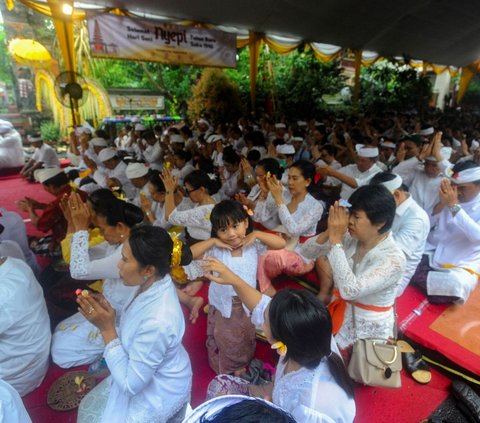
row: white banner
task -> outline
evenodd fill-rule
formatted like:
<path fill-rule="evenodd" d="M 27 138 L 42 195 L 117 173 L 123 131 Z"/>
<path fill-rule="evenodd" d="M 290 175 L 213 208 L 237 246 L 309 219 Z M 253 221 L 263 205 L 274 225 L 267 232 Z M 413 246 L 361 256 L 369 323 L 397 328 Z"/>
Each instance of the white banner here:
<path fill-rule="evenodd" d="M 215 30 L 196 28 L 136 18 L 107 14 L 88 16 L 89 39 L 92 56 L 105 58 L 150 61 L 177 64 L 189 64 L 201 66 L 224 67 L 236 68 L 236 34 Z"/>
<path fill-rule="evenodd" d="M 109 94 L 110 101 L 113 109 L 120 110 L 164 110 L 164 96 L 131 95 L 123 95 Z"/>

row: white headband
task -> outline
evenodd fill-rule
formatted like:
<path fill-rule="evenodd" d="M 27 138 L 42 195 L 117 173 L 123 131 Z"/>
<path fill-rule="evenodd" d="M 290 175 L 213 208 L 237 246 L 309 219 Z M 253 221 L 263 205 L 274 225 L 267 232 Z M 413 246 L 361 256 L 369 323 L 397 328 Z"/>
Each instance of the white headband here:
<path fill-rule="evenodd" d="M 480 181 L 480 166 L 477 166 L 477 167 L 466 169 L 462 171 L 455 173 L 450 177 L 450 181 L 455 184 L 462 184 L 475 182 Z"/>
<path fill-rule="evenodd" d="M 360 156 L 361 157 L 374 158 L 379 156 L 379 151 L 377 147 L 367 147 L 363 144 L 357 144 L 355 147 L 356 150 L 359 157 Z"/>
<path fill-rule="evenodd" d="M 434 133 L 434 129 L 433 127 L 430 127 L 420 130 L 419 134 L 423 136 L 433 135 L 432 134 Z"/>
<path fill-rule="evenodd" d="M 394 149 L 396 148 L 396 144 L 394 142 L 390 141 L 382 141 L 380 144 L 381 147 Z"/>
<path fill-rule="evenodd" d="M 380 183 L 385 187 L 392 193 L 396 190 L 400 188 L 403 182 L 402 178 L 398 175 L 395 175 L 395 178 L 391 180 Z"/>

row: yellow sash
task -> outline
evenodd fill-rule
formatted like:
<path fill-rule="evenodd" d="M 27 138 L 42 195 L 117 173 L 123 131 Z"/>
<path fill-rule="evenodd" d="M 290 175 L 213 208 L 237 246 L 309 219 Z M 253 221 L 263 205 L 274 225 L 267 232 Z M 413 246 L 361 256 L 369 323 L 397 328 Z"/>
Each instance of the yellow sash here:
<path fill-rule="evenodd" d="M 453 268 L 459 268 L 464 270 L 473 275 L 476 275 L 480 280 L 480 274 L 474 271 L 474 270 L 467 267 L 460 266 L 452 264 L 443 264 L 439 266 L 442 268 L 450 269 Z"/>

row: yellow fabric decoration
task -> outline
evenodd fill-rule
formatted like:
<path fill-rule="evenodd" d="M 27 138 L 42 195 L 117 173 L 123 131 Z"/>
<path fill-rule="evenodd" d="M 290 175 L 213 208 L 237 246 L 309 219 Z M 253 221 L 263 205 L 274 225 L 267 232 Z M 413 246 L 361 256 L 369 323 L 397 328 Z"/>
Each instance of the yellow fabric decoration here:
<path fill-rule="evenodd" d="M 182 256 L 182 243 L 177 232 L 170 234 L 173 242 L 173 246 L 171 256 L 171 267 L 170 274 L 174 282 L 178 284 L 185 284 L 189 282 L 189 280 L 185 272 L 183 267 L 180 265 Z"/>
<path fill-rule="evenodd" d="M 71 240 L 73 236 L 73 233 L 68 233 L 65 238 L 61 242 L 61 247 L 63 260 L 67 263 L 70 263 L 71 257 Z M 91 248 L 103 242 L 104 240 L 103 236 L 100 234 L 100 230 L 97 228 L 93 229 L 89 230 L 89 241 L 88 245 L 90 249 Z"/>
<path fill-rule="evenodd" d="M 473 269 L 466 267 L 456 265 L 452 264 L 443 264 L 439 267 L 448 269 L 457 268 L 462 269 L 466 271 L 471 274 L 477 276 L 480 280 L 480 274 L 473 270 Z"/>
<path fill-rule="evenodd" d="M 282 357 L 286 355 L 287 351 L 287 347 L 283 342 L 279 341 L 271 345 L 271 349 L 272 349 L 276 350 L 278 354 Z"/>
<path fill-rule="evenodd" d="M 102 280 L 98 280 L 88 285 L 87 285 L 90 289 L 99 293 L 102 293 L 103 291 L 103 285 L 104 281 Z"/>

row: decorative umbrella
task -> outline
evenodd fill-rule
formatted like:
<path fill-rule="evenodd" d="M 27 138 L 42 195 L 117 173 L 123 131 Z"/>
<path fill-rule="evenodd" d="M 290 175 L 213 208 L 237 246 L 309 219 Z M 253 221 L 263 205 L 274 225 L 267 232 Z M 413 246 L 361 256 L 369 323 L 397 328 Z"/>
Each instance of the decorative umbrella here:
<path fill-rule="evenodd" d="M 15 61 L 21 64 L 42 69 L 46 69 L 50 67 L 52 63 L 52 58 L 48 50 L 40 43 L 31 39 L 14 39 L 10 41 L 8 48 L 11 55 Z"/>

